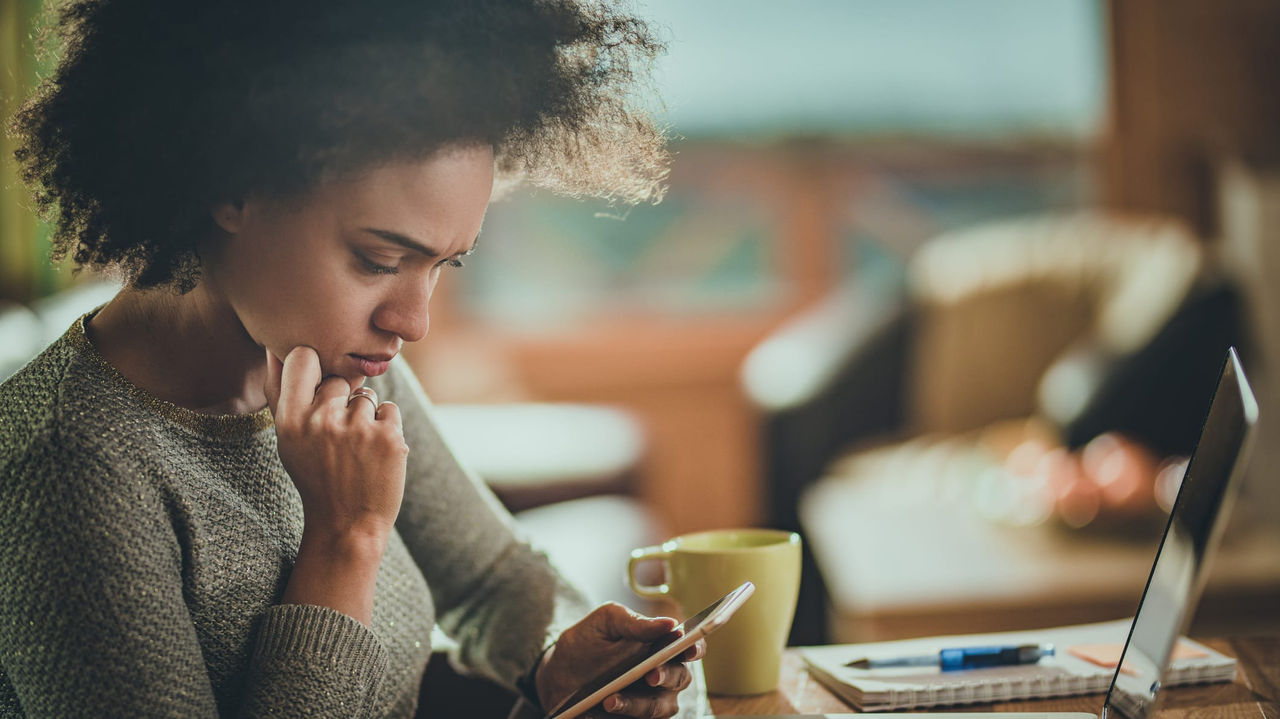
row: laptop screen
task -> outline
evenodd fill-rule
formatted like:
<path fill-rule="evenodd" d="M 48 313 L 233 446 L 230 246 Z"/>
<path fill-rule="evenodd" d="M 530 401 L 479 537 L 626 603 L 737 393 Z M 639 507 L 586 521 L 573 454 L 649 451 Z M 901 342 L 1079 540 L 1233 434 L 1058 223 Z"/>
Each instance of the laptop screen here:
<path fill-rule="evenodd" d="M 1253 426 L 1257 418 L 1257 405 L 1233 348 L 1229 350 L 1199 441 L 1184 475 L 1171 515 L 1104 707 L 1104 718 L 1109 707 L 1114 707 L 1131 719 L 1145 719 L 1156 709 L 1156 700 L 1178 637 L 1185 631 L 1202 589 L 1212 551 L 1230 513 L 1230 505 L 1244 467 Z"/>

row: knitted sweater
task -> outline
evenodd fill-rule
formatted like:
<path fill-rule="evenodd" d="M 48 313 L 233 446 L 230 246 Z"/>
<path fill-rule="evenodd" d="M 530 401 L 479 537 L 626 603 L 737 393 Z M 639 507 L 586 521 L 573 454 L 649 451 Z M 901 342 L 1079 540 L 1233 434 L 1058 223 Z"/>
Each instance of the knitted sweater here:
<path fill-rule="evenodd" d="M 458 641 L 457 662 L 510 687 L 529 670 L 551 638 L 587 611 L 580 596 L 564 583 L 544 558 L 516 536 L 509 516 L 483 485 L 460 467 L 431 424 L 428 401 L 402 361 L 368 385 L 400 406 L 410 451 L 403 508 L 380 565 L 370 628 L 339 612 L 317 606 L 279 604 L 302 537 L 303 515 L 300 498 L 279 459 L 271 414 L 203 415 L 159 400 L 129 382 L 99 355 L 84 334 L 88 314 L 0 389 L 0 717 L 168 716 L 173 717 L 412 717 L 435 623 Z"/>

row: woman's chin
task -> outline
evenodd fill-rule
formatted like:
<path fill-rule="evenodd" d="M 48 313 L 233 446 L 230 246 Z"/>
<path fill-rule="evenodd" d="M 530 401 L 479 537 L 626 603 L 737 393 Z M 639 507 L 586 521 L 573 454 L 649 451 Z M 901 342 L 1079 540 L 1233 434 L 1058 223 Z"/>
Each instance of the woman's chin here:
<path fill-rule="evenodd" d="M 366 380 L 365 376 L 357 374 L 343 373 L 344 374 L 334 376 L 339 376 L 350 385 L 350 391 L 354 391 L 362 386 Z"/>
<path fill-rule="evenodd" d="M 338 378 L 348 383 L 351 392 L 362 386 L 367 378 L 363 375 L 349 370 L 343 371 L 331 371 L 326 368 L 323 374 L 323 379 L 327 380 L 329 379 Z"/>

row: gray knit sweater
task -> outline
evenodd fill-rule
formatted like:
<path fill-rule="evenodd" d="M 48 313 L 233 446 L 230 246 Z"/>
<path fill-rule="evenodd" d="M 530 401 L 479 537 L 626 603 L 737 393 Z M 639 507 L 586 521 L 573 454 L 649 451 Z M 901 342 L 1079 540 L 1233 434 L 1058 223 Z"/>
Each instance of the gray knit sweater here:
<path fill-rule="evenodd" d="M 371 629 L 330 608 L 279 604 L 299 545 L 304 520 L 299 497 L 279 460 L 270 413 L 213 417 L 160 401 L 124 379 L 91 345 L 84 332 L 85 317 L 0 389 L 0 717 L 164 716 L 169 717 L 409 717 L 414 713 L 434 621 L 459 642 L 457 661 L 508 686 L 530 669 L 549 640 L 588 609 L 541 555 L 516 537 L 509 516 L 483 486 L 459 466 L 430 422 L 428 403 L 412 373 L 400 361 L 369 385 L 401 408 L 410 451 L 404 504 L 378 573 Z"/>

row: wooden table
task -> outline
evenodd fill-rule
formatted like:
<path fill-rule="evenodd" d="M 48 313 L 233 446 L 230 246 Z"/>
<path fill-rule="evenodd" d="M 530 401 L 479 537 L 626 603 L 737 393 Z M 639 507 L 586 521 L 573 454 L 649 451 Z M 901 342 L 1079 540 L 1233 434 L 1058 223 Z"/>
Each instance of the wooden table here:
<path fill-rule="evenodd" d="M 1157 714 L 1162 719 L 1275 719 L 1280 716 L 1280 635 L 1262 635 L 1204 642 L 1216 649 L 1237 658 L 1239 663 L 1235 682 L 1174 688 L 1166 691 L 1162 707 Z M 798 713 L 802 714 L 851 713 L 856 712 L 833 695 L 809 675 L 797 651 L 789 649 L 784 658 L 780 688 L 775 692 L 749 697 L 710 697 L 711 708 L 717 717 Z M 928 711 L 1067 711 L 1100 712 L 1103 700 L 1102 694 L 1046 700 L 1022 701 L 935 708 Z M 910 713 L 903 713 L 903 719 L 910 719 Z"/>
<path fill-rule="evenodd" d="M 975 439 L 966 435 L 860 452 L 836 463 L 827 476 L 807 488 L 800 503 L 800 522 L 829 598 L 826 643 L 862 643 L 916 637 L 1022 630 L 1104 621 L 1132 614 L 1148 578 L 1165 521 L 1134 522 L 1127 539 L 1105 531 L 1068 530 L 1052 522 L 1022 527 L 991 521 L 971 506 L 982 478 L 1004 466 Z M 1231 516 L 1211 566 L 1191 630 L 1201 636 L 1228 637 L 1259 630 L 1280 632 L 1280 522 L 1237 511 Z"/>

